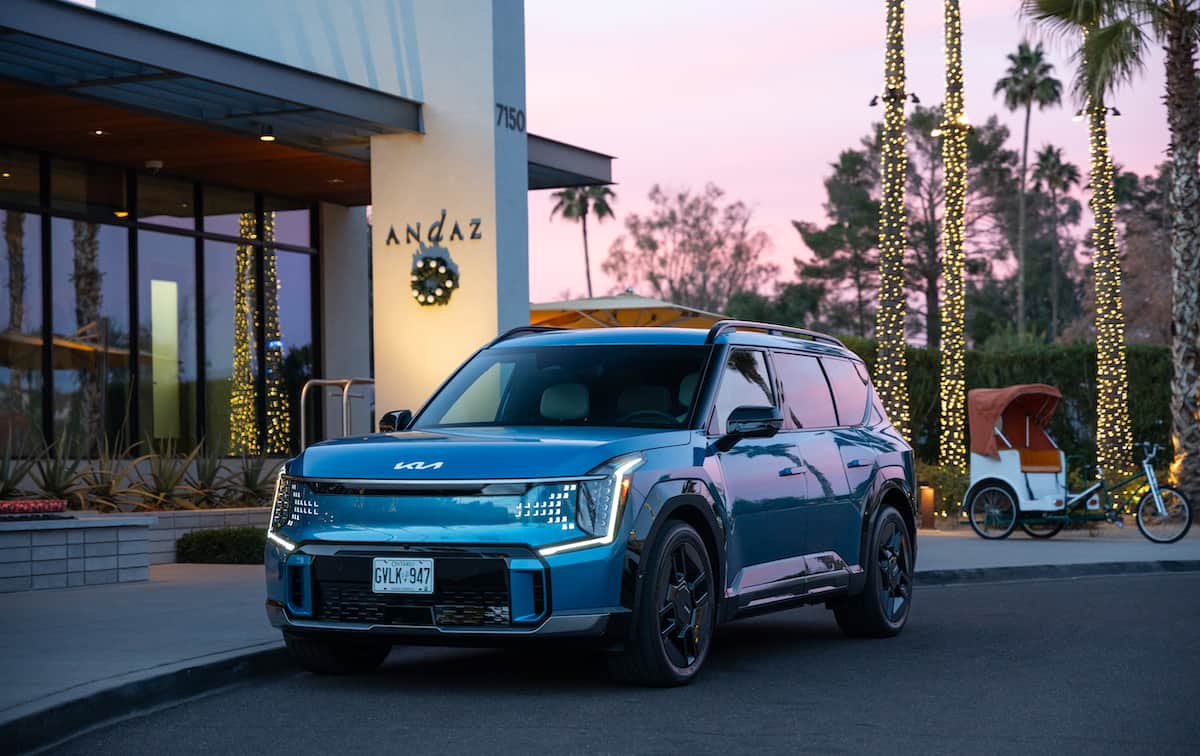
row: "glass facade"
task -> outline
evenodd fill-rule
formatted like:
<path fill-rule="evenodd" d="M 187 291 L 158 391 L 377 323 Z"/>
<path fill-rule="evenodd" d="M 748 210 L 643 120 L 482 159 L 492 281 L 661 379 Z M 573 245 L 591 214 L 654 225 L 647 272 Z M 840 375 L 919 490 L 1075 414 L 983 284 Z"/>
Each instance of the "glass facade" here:
<path fill-rule="evenodd" d="M 202 440 L 216 453 L 286 455 L 298 449 L 298 400 L 303 382 L 314 375 L 317 350 L 313 303 L 317 264 L 311 203 L 128 171 L 113 167 L 0 148 L 0 388 L 0 444 L 11 438 L 16 450 L 29 451 L 60 438 L 83 454 L 94 454 L 104 439 L 123 444 L 141 440 L 159 448 L 189 449 Z"/>

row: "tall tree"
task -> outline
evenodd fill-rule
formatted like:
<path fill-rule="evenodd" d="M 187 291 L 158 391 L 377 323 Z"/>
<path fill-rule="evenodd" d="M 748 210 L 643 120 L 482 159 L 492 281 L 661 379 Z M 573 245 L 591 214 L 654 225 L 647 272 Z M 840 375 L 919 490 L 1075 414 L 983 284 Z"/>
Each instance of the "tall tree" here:
<path fill-rule="evenodd" d="M 615 198 L 615 194 L 608 186 L 587 186 L 563 189 L 551 195 L 557 200 L 551 212 L 551 219 L 558 215 L 566 219 L 580 222 L 582 230 L 587 294 L 590 299 L 593 295 L 593 291 L 590 270 L 587 221 L 589 214 L 594 214 L 599 222 L 614 216 L 611 205 Z"/>
<path fill-rule="evenodd" d="M 1027 0 L 1026 7 L 1034 17 L 1056 30 L 1070 36 L 1081 35 L 1082 43 L 1076 56 L 1079 66 L 1075 81 L 1076 92 L 1082 101 L 1089 126 L 1091 208 L 1094 220 L 1091 238 L 1093 249 L 1093 273 L 1096 307 L 1097 357 L 1097 463 L 1109 476 L 1118 475 L 1132 469 L 1132 439 L 1128 408 L 1128 382 L 1124 338 L 1124 319 L 1121 295 L 1121 267 L 1115 223 L 1114 167 L 1109 153 L 1106 99 L 1128 75 L 1131 60 L 1123 55 L 1124 47 L 1096 45 L 1097 34 L 1110 18 L 1116 4 L 1099 0 Z"/>
<path fill-rule="evenodd" d="M 993 94 L 1003 94 L 1005 105 L 1011 110 L 1024 109 L 1024 126 L 1020 173 L 1020 192 L 1018 196 L 1018 225 L 1016 249 L 1017 269 L 1017 334 L 1024 333 L 1026 312 L 1024 275 L 1025 269 L 1027 161 L 1031 115 L 1034 104 L 1040 110 L 1061 103 L 1062 83 L 1053 76 L 1053 66 L 1047 62 L 1041 43 L 1032 48 L 1027 41 L 1021 41 L 1016 52 L 1008 55 L 1009 65 L 1005 76 L 996 82 Z"/>
<path fill-rule="evenodd" d="M 1076 165 L 1063 160 L 1062 149 L 1051 145 L 1047 145 L 1037 154 L 1033 175 L 1036 191 L 1046 191 L 1049 197 L 1052 234 L 1052 242 L 1050 258 L 1050 319 L 1047 337 L 1052 343 L 1057 337 L 1059 324 L 1059 299 L 1062 258 L 1061 228 L 1063 216 L 1059 202 L 1074 186 L 1078 185 L 1080 174 Z"/>
<path fill-rule="evenodd" d="M 849 284 L 853 297 L 853 329 L 856 336 L 865 337 L 870 334 L 871 303 L 878 282 L 878 229 L 879 203 L 873 196 L 878 177 L 866 151 L 846 150 L 840 154 L 837 162 L 832 164 L 833 174 L 824 181 L 827 198 L 824 207 L 829 223 L 823 227 L 804 221 L 791 222 L 816 258 L 810 262 L 794 260 L 800 280 L 812 279 L 837 284 Z"/>
<path fill-rule="evenodd" d="M 962 58 L 962 30 L 959 0 L 945 0 L 944 29 L 946 57 L 945 96 L 942 122 L 938 130 L 943 138 L 942 159 L 944 174 L 944 217 L 942 227 L 942 258 L 941 362 L 939 374 L 940 416 L 939 463 L 962 470 L 967 464 L 966 430 L 965 347 L 965 285 L 964 280 L 965 254 L 964 246 L 968 161 L 967 137 L 969 130 L 965 109 Z"/>
<path fill-rule="evenodd" d="M 651 210 L 647 215 L 631 214 L 625 218 L 626 233 L 613 242 L 602 269 L 616 280 L 620 288 L 637 288 L 647 284 L 655 297 L 709 311 L 721 312 L 734 293 L 758 289 L 776 277 L 779 268 L 765 258 L 772 242 L 767 234 L 751 227 L 752 211 L 741 201 L 723 203 L 724 191 L 709 183 L 701 193 L 681 190 L 669 193 L 656 184 L 649 191 Z"/>
<path fill-rule="evenodd" d="M 904 438 L 909 439 L 909 401 L 907 385 L 905 322 L 904 259 L 907 219 L 905 196 L 907 163 L 904 106 L 907 99 L 904 51 L 904 0 L 888 0 L 886 10 L 885 90 L 883 96 L 885 110 L 881 146 L 882 199 L 879 219 L 880 277 L 879 304 L 876 313 L 877 360 L 874 379 L 875 387 L 893 425 Z"/>

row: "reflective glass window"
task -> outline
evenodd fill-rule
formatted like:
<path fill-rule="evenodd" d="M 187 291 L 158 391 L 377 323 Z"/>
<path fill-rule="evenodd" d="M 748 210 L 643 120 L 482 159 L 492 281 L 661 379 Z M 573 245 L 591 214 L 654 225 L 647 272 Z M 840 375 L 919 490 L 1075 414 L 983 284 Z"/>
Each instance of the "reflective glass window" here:
<path fill-rule="evenodd" d="M 124 171 L 111 166 L 68 160 L 53 159 L 51 163 L 50 187 L 51 191 L 51 204 L 54 209 L 87 216 L 99 222 L 111 222 L 128 218 L 129 210 Z"/>
<path fill-rule="evenodd" d="M 204 269 L 205 297 L 203 310 L 205 322 L 206 413 L 206 443 L 212 452 L 224 454 L 254 454 L 259 450 L 256 393 L 257 352 L 254 322 L 254 246 L 206 240 Z"/>
<path fill-rule="evenodd" d="M 11 440 L 13 453 L 27 452 L 39 448 L 41 440 L 42 398 L 42 320 L 41 221 L 40 215 L 12 210 L 0 210 L 0 230 L 3 234 L 4 267 L 0 274 L 0 445 L 7 445 Z"/>
<path fill-rule="evenodd" d="M 299 396 L 304 382 L 313 376 L 311 281 L 311 256 L 304 253 L 268 250 L 265 260 L 266 286 L 264 297 L 266 400 L 267 453 L 280 454 L 298 451 L 299 427 Z M 316 404 L 308 407 L 308 417 L 314 417 Z"/>
<path fill-rule="evenodd" d="M 172 445 L 178 450 L 188 450 L 197 443 L 196 424 L 196 323 L 195 241 L 191 237 L 143 230 L 138 232 L 138 288 L 139 344 L 141 357 L 138 361 L 141 438 L 150 440 L 160 449 Z"/>
<path fill-rule="evenodd" d="M 791 426 L 800 429 L 832 427 L 838 424 L 830 389 L 816 357 L 792 353 L 775 353 L 775 362 L 782 386 L 787 416 Z"/>
<path fill-rule="evenodd" d="M 840 426 L 853 426 L 861 424 L 865 415 L 868 391 L 868 384 L 863 376 L 851 361 L 835 358 L 823 357 L 821 360 L 832 385 L 836 401 Z"/>
<path fill-rule="evenodd" d="M 23 151 L 0 148 L 0 203 L 35 206 L 40 204 L 40 168 L 37 154 Z"/>
<path fill-rule="evenodd" d="M 275 241 L 280 243 L 307 247 L 312 245 L 310 221 L 310 204 L 305 201 L 266 196 L 264 200 L 264 236 L 267 242 Z"/>
<path fill-rule="evenodd" d="M 129 394 L 130 332 L 129 316 L 128 245 L 129 233 L 126 228 L 83 221 L 56 218 L 52 221 L 53 347 L 55 437 L 66 436 L 67 442 L 83 454 L 93 450 L 106 433 L 111 439 L 121 433 L 128 442 L 131 431 L 125 423 L 132 398 Z M 150 352 L 142 351 L 137 359 L 150 361 Z"/>
<path fill-rule="evenodd" d="M 774 397 L 764 353 L 756 350 L 734 349 L 729 354 L 722 377 L 715 405 L 717 434 L 723 434 L 728 417 L 734 409 L 744 406 L 774 406 Z"/>
<path fill-rule="evenodd" d="M 193 184 L 186 181 L 139 174 L 137 199 L 138 217 L 141 222 L 189 230 L 195 229 L 195 214 Z"/>
<path fill-rule="evenodd" d="M 203 198 L 204 232 L 213 233 L 236 237 L 255 238 L 254 195 L 250 192 L 205 185 L 203 189 Z"/>

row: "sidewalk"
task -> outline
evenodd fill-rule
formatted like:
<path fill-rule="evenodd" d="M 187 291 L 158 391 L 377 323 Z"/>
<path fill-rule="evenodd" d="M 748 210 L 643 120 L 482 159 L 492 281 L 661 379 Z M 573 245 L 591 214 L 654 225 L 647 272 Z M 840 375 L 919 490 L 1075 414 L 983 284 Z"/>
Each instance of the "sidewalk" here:
<path fill-rule="evenodd" d="M 150 582 L 0 595 L 0 727 L 36 713 L 125 686 L 157 680 L 171 675 L 280 648 L 280 634 L 268 625 L 263 608 L 263 572 L 260 566 L 172 565 L 152 566 Z M 966 526 L 955 531 L 921 531 L 918 538 L 918 585 L 921 573 L 964 571 L 965 579 L 1002 579 L 1006 569 L 1054 565 L 1058 575 L 1070 565 L 1106 563 L 1193 562 L 1200 566 L 1200 527 L 1195 527 L 1183 541 L 1163 547 L 1143 539 L 1133 525 L 1121 530 L 1104 526 L 1094 538 L 1085 531 L 1065 532 L 1046 542 L 1017 534 L 1003 541 L 983 541 Z M 243 671 L 222 668 L 211 687 L 235 682 Z M 132 710 L 149 704 L 128 693 L 121 699 Z"/>

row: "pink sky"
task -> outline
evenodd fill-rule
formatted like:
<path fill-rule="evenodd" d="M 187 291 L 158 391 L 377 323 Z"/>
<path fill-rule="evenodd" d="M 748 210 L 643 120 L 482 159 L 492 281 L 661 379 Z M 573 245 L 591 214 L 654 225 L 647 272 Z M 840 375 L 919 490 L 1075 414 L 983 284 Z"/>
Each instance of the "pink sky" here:
<path fill-rule="evenodd" d="M 839 151 L 856 144 L 882 112 L 866 105 L 882 84 L 884 0 L 825 1 L 621 0 L 589 4 L 551 0 L 526 0 L 527 110 L 531 132 L 615 155 L 616 219 L 589 226 L 594 293 L 603 295 L 614 286 L 599 269 L 628 212 L 645 212 L 651 184 L 698 189 L 710 180 L 754 208 L 757 225 L 770 234 L 784 279 L 793 279 L 792 258 L 808 254 L 789 221 L 823 219 L 823 181 Z M 996 112 L 1012 131 L 1014 148 L 1020 148 L 1021 116 L 1006 111 L 991 91 L 1026 30 L 1015 0 L 966 0 L 963 4 L 966 104 L 969 117 L 977 123 Z M 1146 173 L 1164 158 L 1168 140 L 1162 94 L 1162 60 L 1157 48 L 1141 80 L 1114 98 L 1123 115 L 1110 121 L 1113 159 L 1126 169 Z M 579 226 L 558 219 L 550 223 L 551 192 L 530 193 L 531 299 L 536 302 L 586 294 Z M 906 25 L 909 88 L 927 105 L 943 99 L 942 2 L 908 2 Z M 1030 152 L 1048 142 L 1064 147 L 1067 158 L 1087 171 L 1086 127 L 1071 120 L 1078 106 L 1074 102 L 1033 115 Z M 1052 38 L 1045 42 L 1060 79 L 1068 83 L 1072 72 L 1066 45 Z"/>

